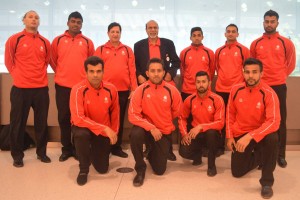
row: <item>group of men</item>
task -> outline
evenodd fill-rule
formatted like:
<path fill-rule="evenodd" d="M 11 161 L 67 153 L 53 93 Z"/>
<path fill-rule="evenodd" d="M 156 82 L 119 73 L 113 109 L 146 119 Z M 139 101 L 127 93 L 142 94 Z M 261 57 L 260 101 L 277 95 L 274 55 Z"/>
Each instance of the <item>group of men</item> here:
<path fill-rule="evenodd" d="M 47 73 L 46 68 L 50 64 L 55 73 L 56 102 L 61 133 L 62 153 L 58 160 L 62 162 L 73 156 L 78 159 L 80 170 L 77 179 L 78 185 L 85 185 L 91 163 L 99 173 L 107 173 L 109 165 L 109 153 L 124 158 L 129 156 L 121 147 L 125 114 L 129 100 L 128 119 L 133 125 L 130 135 L 131 150 L 136 162 L 135 169 L 137 173 L 133 181 L 134 187 L 143 185 L 146 170 L 145 155 L 155 174 L 162 175 L 166 170 L 167 160 L 176 160 L 172 147 L 171 133 L 176 129 L 172 121 L 178 117 L 178 125 L 181 135 L 179 154 L 184 158 L 193 160 L 193 166 L 202 164 L 203 148 L 207 148 L 208 165 L 207 176 L 215 176 L 217 172 L 215 161 L 217 156 L 224 153 L 226 135 L 228 148 L 232 151 L 231 168 L 234 177 L 240 177 L 258 166 L 263 170 L 260 182 L 262 186 L 261 195 L 265 198 L 270 198 L 273 194 L 272 186 L 274 181 L 273 173 L 277 161 L 279 166 L 286 167 L 285 153 L 286 139 L 286 79 L 295 67 L 295 49 L 292 42 L 277 32 L 279 14 L 271 10 L 265 13 L 263 22 L 265 33 L 251 44 L 250 49 L 237 42 L 238 28 L 235 24 L 227 25 L 225 33 L 226 43 L 214 52 L 203 45 L 202 41 L 204 37 L 202 29 L 198 27 L 191 28 L 190 38 L 192 43 L 177 56 L 174 43 L 168 39 L 158 37 L 159 28 L 156 21 L 150 20 L 146 25 L 147 38 L 135 43 L 134 50 L 120 42 L 122 29 L 120 24 L 114 22 L 109 25 L 107 32 L 109 41 L 95 50 L 93 42 L 81 33 L 83 18 L 79 12 L 70 13 L 67 23 L 69 29 L 53 40 L 52 44 L 38 32 L 39 16 L 35 11 L 28 11 L 22 19 L 26 29 L 8 38 L 5 50 L 5 65 L 12 76 L 10 130 L 11 152 L 14 167 L 23 167 L 23 137 L 30 107 L 34 110 L 34 123 L 37 146 L 37 158 L 46 163 L 52 162 L 46 153 L 47 139 L 47 119 L 49 104 Z M 182 85 L 180 93 L 175 86 L 174 78 L 180 68 Z M 211 84 L 217 71 L 216 93 L 212 92 Z M 146 146 L 146 153 L 142 151 L 144 142 Z M 280 147 L 278 151 L 278 135 Z"/>

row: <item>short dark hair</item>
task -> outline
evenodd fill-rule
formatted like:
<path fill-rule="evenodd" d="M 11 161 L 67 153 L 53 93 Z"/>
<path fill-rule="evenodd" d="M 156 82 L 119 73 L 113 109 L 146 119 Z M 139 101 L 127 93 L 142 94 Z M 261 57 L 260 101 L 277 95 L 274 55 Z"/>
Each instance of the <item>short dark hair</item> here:
<path fill-rule="evenodd" d="M 237 30 L 238 33 L 238 29 L 237 25 L 236 25 L 232 23 L 232 24 L 227 25 L 225 29 L 226 31 L 228 27 L 235 27 Z"/>
<path fill-rule="evenodd" d="M 264 19 L 266 16 L 272 16 L 270 17 L 274 16 L 278 19 L 276 20 L 279 20 L 279 15 L 276 11 L 272 10 L 267 11 L 264 15 Z"/>
<path fill-rule="evenodd" d="M 148 61 L 147 66 L 146 68 L 148 72 L 149 68 L 149 66 L 153 63 L 159 63 L 163 66 L 162 67 L 164 71 L 164 63 L 162 59 L 158 58 L 152 58 Z"/>
<path fill-rule="evenodd" d="M 198 31 L 200 31 L 203 36 L 203 32 L 201 28 L 202 27 L 193 27 L 190 32 L 190 36 L 192 36 L 193 32 Z"/>
<path fill-rule="evenodd" d="M 73 12 L 69 15 L 68 20 L 68 21 L 72 18 L 81 19 L 82 23 L 83 22 L 83 18 L 81 14 L 77 11 Z"/>
<path fill-rule="evenodd" d="M 259 65 L 260 72 L 264 71 L 263 70 L 263 65 L 261 61 L 255 58 L 249 58 L 247 59 L 246 59 L 243 65 L 243 67 L 244 69 L 246 65 L 255 65 L 253 64 Z"/>
<path fill-rule="evenodd" d="M 88 71 L 88 67 L 86 66 L 91 65 L 95 66 L 99 64 L 103 65 L 102 66 L 102 70 L 104 71 L 104 61 L 100 58 L 97 56 L 91 56 L 87 58 L 84 63 L 85 70 L 86 72 Z"/>
<path fill-rule="evenodd" d="M 195 76 L 196 78 L 202 76 L 206 76 L 209 82 L 210 80 L 210 78 L 207 72 L 205 71 L 198 71 Z"/>
<path fill-rule="evenodd" d="M 120 24 L 116 22 L 112 22 L 112 23 L 108 25 L 108 33 L 113 27 L 118 26 L 120 30 L 121 33 L 122 31 L 122 29 Z"/>

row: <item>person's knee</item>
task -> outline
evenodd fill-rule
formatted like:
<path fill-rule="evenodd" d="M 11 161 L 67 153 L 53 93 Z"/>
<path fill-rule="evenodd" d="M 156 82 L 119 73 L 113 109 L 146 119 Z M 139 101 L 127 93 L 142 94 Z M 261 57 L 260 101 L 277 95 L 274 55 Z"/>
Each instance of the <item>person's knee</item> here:
<path fill-rule="evenodd" d="M 264 143 L 269 146 L 276 145 L 278 144 L 278 136 L 277 132 L 273 132 L 275 133 L 272 133 L 268 135 L 264 138 Z"/>
<path fill-rule="evenodd" d="M 186 159 L 189 159 L 190 158 L 190 154 L 187 147 L 183 146 L 180 146 L 179 151 L 178 151 L 180 156 Z"/>
<path fill-rule="evenodd" d="M 144 129 L 143 129 L 139 127 L 133 127 L 130 134 L 130 141 L 133 142 L 138 141 L 142 141 L 144 138 Z"/>

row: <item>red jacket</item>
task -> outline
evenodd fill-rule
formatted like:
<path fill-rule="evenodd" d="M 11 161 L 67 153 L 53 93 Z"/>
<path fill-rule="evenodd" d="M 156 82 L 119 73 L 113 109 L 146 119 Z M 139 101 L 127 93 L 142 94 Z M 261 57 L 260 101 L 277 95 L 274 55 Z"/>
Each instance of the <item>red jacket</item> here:
<path fill-rule="evenodd" d="M 232 86 L 238 83 L 240 83 L 244 81 L 243 74 L 243 64 L 246 59 L 250 57 L 250 53 L 249 49 L 236 41 L 235 43 L 231 44 L 226 43 L 222 46 L 216 50 L 215 57 L 216 71 L 218 75 L 218 77 L 216 83 L 216 91 L 229 93 L 231 89 Z"/>
<path fill-rule="evenodd" d="M 56 37 L 53 41 L 51 45 L 51 58 L 50 62 L 51 66 L 55 73 L 55 81 L 58 85 L 71 88 L 73 86 L 84 79 L 85 79 L 86 75 L 84 67 L 84 62 L 86 58 L 94 54 L 94 46 L 92 41 L 88 38 L 84 36 L 80 33 L 73 37 L 66 30 L 65 33 Z"/>
<path fill-rule="evenodd" d="M 182 102 L 180 93 L 174 86 L 164 81 L 159 85 L 155 85 L 148 80 L 137 88 L 134 93 L 131 99 L 128 111 L 128 118 L 131 123 L 137 126 L 141 127 L 147 131 L 149 131 L 154 128 L 158 128 L 163 134 L 170 134 L 175 128 L 172 120 L 178 116 L 179 114 Z"/>
<path fill-rule="evenodd" d="M 102 134 L 100 135 L 106 136 L 104 129 L 108 126 L 117 133 L 119 128 L 119 108 L 118 93 L 115 87 L 111 84 L 106 82 L 102 82 L 99 90 L 94 89 L 86 79 L 77 84 L 72 88 L 70 98 L 70 102 L 71 120 L 72 124 L 79 127 L 83 127 L 87 128 L 95 134 L 97 135 Z"/>
<path fill-rule="evenodd" d="M 98 47 L 93 55 L 100 57 L 104 62 L 104 68 L 105 72 L 104 75 L 103 80 L 113 83 L 117 87 L 118 91 L 125 91 L 129 90 L 134 91 L 137 87 L 136 73 L 135 60 L 133 52 L 131 48 L 127 46 L 120 43 L 116 49 L 109 41 L 103 45 Z"/>
<path fill-rule="evenodd" d="M 17 33 L 13 35 L 7 40 L 5 48 L 5 64 L 9 72 L 12 76 L 13 80 L 13 85 L 20 88 L 38 88 L 48 86 L 47 69 L 50 58 L 50 42 L 45 38 L 38 33 L 35 34 L 27 32 L 26 32 L 25 28 L 22 32 Z"/>
<path fill-rule="evenodd" d="M 253 41 L 250 47 L 250 52 L 252 57 L 256 58 L 262 61 L 264 74 L 262 78 L 267 84 L 271 86 L 285 84 L 288 76 L 292 73 L 295 68 L 296 62 L 296 57 L 295 48 L 291 40 L 282 36 L 281 37 L 277 31 L 276 33 L 271 35 L 264 33 L 263 36 Z"/>
<path fill-rule="evenodd" d="M 225 108 L 223 100 L 220 96 L 210 91 L 209 90 L 204 98 L 202 98 L 196 93 L 193 94 L 186 98 L 184 102 L 183 108 L 179 117 L 178 118 L 178 124 L 180 132 L 182 136 L 188 134 L 187 129 L 187 119 L 191 113 L 193 118 L 192 126 L 195 127 L 201 123 L 203 129 L 199 132 L 205 132 L 210 129 L 219 130 L 219 131 L 223 128 L 225 121 Z"/>
<path fill-rule="evenodd" d="M 279 101 L 277 95 L 266 83 L 262 82 L 256 87 L 252 88 L 247 87 L 245 83 L 238 84 L 232 87 L 229 98 L 227 107 L 226 124 L 226 134 L 227 138 L 237 137 L 246 133 L 249 133 L 257 143 L 265 137 L 265 136 L 278 130 L 280 122 L 280 118 Z"/>
<path fill-rule="evenodd" d="M 182 87 L 181 91 L 189 94 L 193 94 L 196 90 L 195 83 L 195 76 L 197 72 L 201 70 L 207 72 L 212 80 L 214 76 L 215 70 L 214 52 L 211 49 L 207 48 L 203 45 L 196 47 L 192 45 L 188 47 L 181 51 L 180 56 L 181 63 L 180 67 L 180 71 L 182 79 Z"/>

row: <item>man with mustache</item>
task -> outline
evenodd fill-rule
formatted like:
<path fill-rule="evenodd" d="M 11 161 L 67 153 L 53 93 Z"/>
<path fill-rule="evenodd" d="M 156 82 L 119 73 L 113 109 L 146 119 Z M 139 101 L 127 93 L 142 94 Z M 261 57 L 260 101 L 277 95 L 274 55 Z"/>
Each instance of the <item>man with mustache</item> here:
<path fill-rule="evenodd" d="M 86 184 L 89 171 L 89 166 L 92 164 L 98 173 L 104 174 L 108 171 L 111 146 L 117 142 L 117 134 L 119 126 L 119 110 L 118 93 L 116 88 L 113 84 L 103 81 L 104 67 L 104 62 L 98 56 L 91 56 L 84 61 L 84 66 L 86 73 L 86 79 L 78 83 L 72 88 L 70 98 L 70 105 L 72 128 L 72 134 L 77 155 L 79 162 L 79 166 L 80 170 L 77 179 L 77 184 L 82 185 Z"/>
<path fill-rule="evenodd" d="M 261 61 L 253 58 L 248 58 L 244 63 L 243 70 L 243 74 L 245 82 L 233 86 L 230 93 L 227 110 L 226 119 L 226 127 L 227 147 L 232 151 L 231 158 L 231 169 L 233 177 L 241 177 L 262 163 L 262 174 L 260 179 L 261 189 L 261 196 L 264 198 L 271 198 L 273 194 L 272 186 L 274 182 L 273 170 L 275 170 L 278 147 L 278 137 L 277 132 L 280 122 L 280 118 L 279 103 L 277 95 L 271 87 L 262 81 L 263 73 L 263 65 Z"/>
<path fill-rule="evenodd" d="M 203 142 L 200 140 L 204 140 L 207 145 L 208 149 L 208 166 L 207 175 L 211 177 L 216 175 L 217 171 L 215 163 L 216 153 L 220 138 L 220 134 L 222 129 L 224 125 L 225 117 L 225 108 L 224 103 L 222 97 L 210 91 L 211 80 L 208 73 L 204 71 L 198 71 L 195 76 L 195 83 L 197 92 L 189 96 L 185 99 L 182 111 L 178 119 L 178 124 L 182 137 L 179 152 L 180 155 L 184 158 L 193 160 L 193 165 L 200 165 L 202 162 L 202 156 Z M 193 120 L 191 124 L 192 127 L 189 131 L 187 128 L 187 120 L 191 114 Z"/>
<path fill-rule="evenodd" d="M 155 174 L 159 175 L 163 175 L 166 170 L 170 146 L 172 145 L 171 138 L 171 133 L 176 129 L 172 121 L 179 115 L 182 103 L 180 94 L 176 87 L 163 80 L 164 75 L 165 77 L 164 62 L 158 58 L 153 58 L 148 61 L 146 74 L 149 79 L 137 88 L 132 97 L 128 111 L 128 120 L 134 125 L 131 131 L 130 136 L 131 151 L 132 151 L 136 164 L 135 165 L 135 169 L 137 173 L 133 181 L 133 185 L 137 187 L 143 185 L 146 169 L 146 164 L 143 155 L 143 143 L 150 144 L 149 152 L 147 158 Z"/>
<path fill-rule="evenodd" d="M 146 31 L 148 38 L 140 40 L 134 44 L 134 50 L 136 69 L 136 73 L 138 84 L 140 85 L 148 80 L 148 78 L 146 74 L 148 61 L 152 58 L 160 58 L 164 63 L 164 68 L 165 74 L 163 80 L 172 84 L 175 86 L 174 79 L 180 66 L 180 60 L 176 52 L 175 46 L 172 40 L 164 38 L 158 36 L 159 31 L 159 27 L 157 21 L 151 20 L 146 23 Z M 168 160 L 174 161 L 177 160 L 171 145 Z M 147 151 L 146 149 L 145 154 L 148 152 L 150 147 L 147 146 Z"/>
<path fill-rule="evenodd" d="M 76 153 L 71 140 L 71 126 L 70 119 L 71 115 L 69 105 L 71 88 L 76 84 L 85 78 L 85 71 L 82 64 L 86 59 L 88 57 L 93 55 L 94 51 L 94 45 L 92 41 L 81 33 L 83 21 L 82 15 L 78 11 L 70 13 L 67 23 L 68 29 L 63 34 L 56 37 L 51 44 L 51 58 L 50 63 L 52 68 L 55 73 L 56 102 L 58 114 L 58 120 L 61 132 L 62 155 L 58 158 L 60 162 L 66 161 L 69 157 L 73 156 L 76 157 Z"/>
<path fill-rule="evenodd" d="M 286 80 L 288 76 L 292 73 L 295 68 L 296 64 L 296 56 L 295 49 L 294 45 L 291 40 L 287 38 L 280 35 L 276 30 L 279 24 L 279 17 L 278 13 L 272 10 L 268 10 L 264 15 L 264 20 L 263 24 L 265 32 L 262 36 L 257 39 L 253 41 L 250 47 L 250 53 L 252 57 L 259 59 L 263 63 L 264 67 L 264 75 L 262 78 L 265 82 L 267 84 L 273 88 L 277 95 L 279 99 L 280 105 L 280 110 L 281 120 L 279 129 L 278 133 L 279 137 L 279 148 L 277 160 L 279 166 L 283 168 L 287 167 L 286 154 L 286 143 L 287 133 L 286 126 L 287 110 L 286 106 L 287 90 Z"/>

